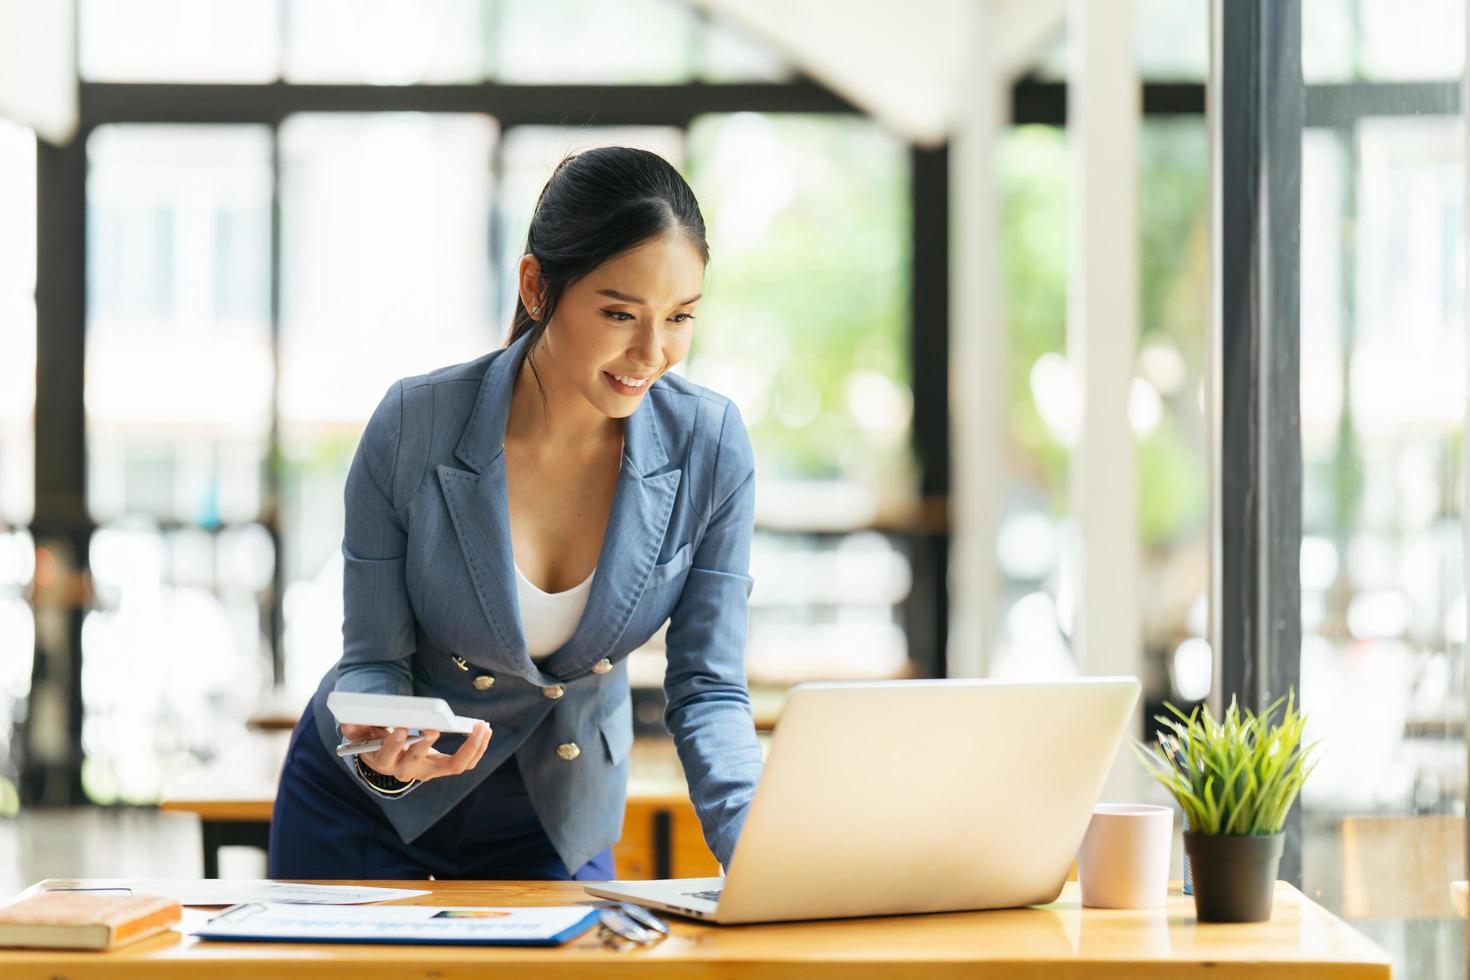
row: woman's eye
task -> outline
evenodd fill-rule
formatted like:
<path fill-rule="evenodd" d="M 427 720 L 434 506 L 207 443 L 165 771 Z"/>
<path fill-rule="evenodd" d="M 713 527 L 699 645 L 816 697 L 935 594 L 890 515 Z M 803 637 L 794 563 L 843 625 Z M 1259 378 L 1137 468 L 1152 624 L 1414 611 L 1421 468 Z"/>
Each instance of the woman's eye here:
<path fill-rule="evenodd" d="M 605 310 L 604 313 L 610 318 L 617 322 L 626 322 L 630 320 L 635 319 L 634 315 L 623 311 Z M 672 322 L 679 324 L 683 324 L 692 321 L 696 319 L 695 315 L 687 313 L 680 313 L 671 318 Z"/>

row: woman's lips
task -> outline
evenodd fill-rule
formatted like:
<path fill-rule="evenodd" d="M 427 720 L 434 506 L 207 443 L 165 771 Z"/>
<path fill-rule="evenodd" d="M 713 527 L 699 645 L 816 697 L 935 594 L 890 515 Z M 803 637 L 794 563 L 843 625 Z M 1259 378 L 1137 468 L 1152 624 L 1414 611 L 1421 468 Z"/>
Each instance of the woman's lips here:
<path fill-rule="evenodd" d="M 628 385 L 619 380 L 612 373 L 604 371 L 603 375 L 608 384 L 618 393 L 625 396 L 637 396 L 646 391 L 652 379 L 652 374 L 637 385 Z M 635 377 L 630 374 L 623 377 Z"/>

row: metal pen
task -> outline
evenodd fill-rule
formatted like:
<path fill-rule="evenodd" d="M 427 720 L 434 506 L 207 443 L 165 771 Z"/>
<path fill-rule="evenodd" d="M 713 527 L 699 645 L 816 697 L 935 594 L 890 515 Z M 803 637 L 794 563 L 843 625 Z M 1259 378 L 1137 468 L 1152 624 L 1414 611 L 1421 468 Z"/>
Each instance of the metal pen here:
<path fill-rule="evenodd" d="M 358 741 L 341 743 L 336 748 L 336 754 L 340 757 L 349 757 L 365 753 L 374 752 L 383 747 L 385 739 L 381 738 L 374 738 Z M 408 737 L 403 744 L 406 748 L 424 740 L 428 737 L 421 734 Z"/>

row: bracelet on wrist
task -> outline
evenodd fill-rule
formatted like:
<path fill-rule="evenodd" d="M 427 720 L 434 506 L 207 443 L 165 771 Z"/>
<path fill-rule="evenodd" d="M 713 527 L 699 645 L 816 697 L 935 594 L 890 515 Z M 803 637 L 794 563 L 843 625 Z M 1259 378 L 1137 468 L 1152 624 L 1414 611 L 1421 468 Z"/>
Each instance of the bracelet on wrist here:
<path fill-rule="evenodd" d="M 393 776 L 381 773 L 368 766 L 359 755 L 355 760 L 356 769 L 360 777 L 371 786 L 374 790 L 383 795 L 398 795 L 405 792 L 413 786 L 417 784 L 418 780 L 403 781 Z"/>

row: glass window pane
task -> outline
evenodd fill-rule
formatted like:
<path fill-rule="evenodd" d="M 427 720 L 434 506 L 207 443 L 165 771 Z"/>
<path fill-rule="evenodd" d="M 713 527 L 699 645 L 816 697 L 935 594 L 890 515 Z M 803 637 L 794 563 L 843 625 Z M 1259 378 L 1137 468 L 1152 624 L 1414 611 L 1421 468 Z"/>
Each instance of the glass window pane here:
<path fill-rule="evenodd" d="M 1210 0 L 1134 0 L 1133 13 L 1135 60 L 1141 77 L 1148 80 L 1169 81 L 1204 81 L 1208 73 Z"/>
<path fill-rule="evenodd" d="M 1133 7 L 1133 45 L 1136 67 L 1142 80 L 1163 82 L 1204 82 L 1208 73 L 1210 0 L 1135 0 Z M 1069 41 L 1065 16 L 1058 10 L 1055 35 L 1040 48 L 1031 71 L 1037 78 L 1050 81 L 1064 81 L 1069 75 Z"/>
<path fill-rule="evenodd" d="M 1336 82 L 1364 79 L 1405 81 L 1422 80 L 1456 81 L 1464 68 L 1465 8 L 1462 0 L 1418 0 L 1408 8 L 1394 0 L 1302 0 L 1303 74 L 1307 82 Z"/>
<path fill-rule="evenodd" d="M 805 677 L 897 676 L 909 671 L 908 652 L 898 608 L 911 590 L 907 557 L 892 539 L 860 528 L 905 522 L 915 505 L 917 481 L 911 455 L 912 396 L 907 344 L 911 227 L 907 150 L 873 123 L 862 119 L 742 114 L 700 116 L 690 130 L 687 174 L 702 206 L 712 255 L 687 375 L 733 399 L 740 409 L 757 454 L 757 524 L 763 531 L 754 545 L 748 670 L 753 681 L 784 684 Z"/>
<path fill-rule="evenodd" d="M 687 4 L 678 0 L 619 0 L 618 4 L 589 0 L 507 0 L 499 7 L 495 52 L 495 76 L 500 81 L 534 83 L 658 83 L 688 80 L 693 75 L 693 50 L 698 24 Z"/>
<path fill-rule="evenodd" d="M 1208 146 L 1204 120 L 1193 117 L 1144 120 L 1139 143 L 1140 183 L 1150 191 L 1139 198 L 1139 341 L 1128 406 L 1136 448 L 1145 699 L 1149 705 L 1196 702 L 1208 695 L 1213 663 L 1205 637 L 1208 564 L 1207 434 L 1203 401 L 1209 285 Z M 1024 126 L 1011 129 L 1001 145 L 1002 255 L 1008 317 L 1009 449 L 997 550 L 1004 604 L 993 671 L 1002 676 L 1067 675 L 1076 670 L 1071 654 L 1075 582 L 1070 537 L 1069 463 L 1080 429 L 1081 384 L 1066 349 L 1070 155 L 1066 133 L 1059 127 Z"/>
<path fill-rule="evenodd" d="M 1312 738 L 1325 738 L 1328 749 L 1303 792 L 1303 871 L 1305 890 L 1391 950 L 1398 972 L 1412 976 L 1463 976 L 1465 931 L 1449 900 L 1449 881 L 1464 878 L 1465 758 L 1464 652 L 1466 611 L 1462 519 L 1463 419 L 1466 405 L 1463 224 L 1464 152 L 1460 119 L 1449 117 L 1368 119 L 1354 128 L 1308 131 L 1303 142 L 1301 377 L 1303 491 L 1301 692 Z"/>
<path fill-rule="evenodd" d="M 89 559 L 96 596 L 95 608 L 86 615 L 82 630 L 83 784 L 89 798 L 99 803 L 156 801 L 168 782 L 197 770 L 202 762 L 227 750 L 240 736 L 244 722 L 271 689 L 271 661 L 262 612 L 267 589 L 240 586 L 224 567 L 226 536 L 190 526 L 165 531 L 147 519 L 132 517 L 100 527 L 92 537 Z"/>
<path fill-rule="evenodd" d="M 1207 353 L 1210 256 L 1208 131 L 1203 117 L 1147 118 L 1140 133 L 1140 186 L 1149 190 L 1139 196 L 1140 334 L 1128 414 L 1137 439 L 1138 521 L 1141 581 L 1140 594 L 1145 661 L 1145 716 L 1161 711 L 1164 699 L 1181 706 L 1198 702 L 1210 692 L 1214 663 L 1206 636 L 1209 557 L 1208 431 L 1203 408 Z"/>
<path fill-rule="evenodd" d="M 1007 332 L 1007 440 L 1011 455 L 1005 471 L 997 545 L 1004 615 L 997 631 L 993 674 L 1063 675 L 1075 672 L 1070 651 L 1073 570 L 1067 542 L 1071 533 L 1067 495 L 1068 460 L 1078 432 L 1080 401 L 1079 381 L 1066 357 L 1066 292 L 1070 161 L 1064 129 L 1047 126 L 1019 126 L 1008 131 L 999 147 L 998 166 L 1001 191 L 1001 259 L 1009 321 Z"/>
<path fill-rule="evenodd" d="M 265 82 L 277 78 L 279 66 L 279 11 L 285 4 L 258 0 L 98 0 L 81 0 L 79 8 L 79 71 L 85 79 L 99 81 Z"/>
<path fill-rule="evenodd" d="M 769 480 L 824 480 L 854 484 L 861 500 L 847 515 L 835 515 L 825 505 L 801 514 L 782 513 L 785 507 L 800 507 L 800 496 L 765 495 L 762 517 L 775 525 L 833 520 L 866 525 L 912 504 L 913 482 L 908 460 L 911 404 L 907 347 L 907 315 L 910 233 L 906 151 L 878 126 L 866 120 L 741 114 L 699 117 L 690 130 L 688 173 L 703 208 L 711 250 L 705 302 L 688 366 L 689 375 L 737 401 Z"/>
<path fill-rule="evenodd" d="M 492 315 L 493 280 L 488 240 L 496 125 L 489 117 L 473 115 L 357 114 L 294 116 L 282 126 L 282 307 L 280 391 L 287 682 L 294 693 L 310 694 L 324 669 L 340 655 L 342 488 L 363 425 L 394 380 L 475 358 L 500 345 L 504 333 Z"/>
<path fill-rule="evenodd" d="M 295 82 L 358 82 L 380 84 L 478 81 L 484 76 L 486 67 L 486 41 L 493 22 L 495 5 L 477 0 L 418 0 L 410 4 L 397 0 L 294 0 L 289 4 L 285 79 Z"/>
<path fill-rule="evenodd" d="M 231 740 L 270 682 L 270 653 L 264 614 L 269 586 L 241 586 L 220 557 L 220 544 L 240 533 L 226 524 L 253 521 L 266 509 L 263 481 L 270 436 L 274 369 L 270 317 L 271 135 L 265 126 L 100 126 L 88 140 L 87 449 L 90 511 L 99 523 L 89 554 L 95 601 L 83 624 L 83 788 L 97 802 L 155 800 L 168 779 L 197 767 Z"/>
<path fill-rule="evenodd" d="M 746 670 L 752 684 L 783 686 L 809 679 L 880 679 L 909 676 L 908 642 L 898 611 L 912 589 L 912 570 L 901 542 L 878 532 L 866 531 L 835 535 L 759 530 L 752 545 L 751 574 L 756 583 L 752 591 Z"/>
<path fill-rule="evenodd" d="M 30 533 L 23 529 L 0 533 L 0 649 L 7 652 L 0 660 L 0 817 L 13 816 L 19 806 L 18 784 L 20 759 L 15 743 L 20 721 L 30 692 L 35 644 L 35 617 L 28 597 L 35 567 L 35 546 Z"/>
<path fill-rule="evenodd" d="M 36 140 L 32 132 L 0 119 L 0 213 L 10 217 L 0 224 L 0 526 L 29 524 L 34 511 L 34 424 L 36 365 L 35 283 L 36 279 Z"/>
<path fill-rule="evenodd" d="M 261 511 L 263 470 L 270 430 L 273 363 L 269 309 L 271 141 L 266 127 L 125 125 L 99 127 L 89 139 L 88 218 L 89 227 L 86 402 L 88 418 L 89 507 L 102 522 L 129 512 L 209 526 L 225 521 L 255 519 Z"/>

